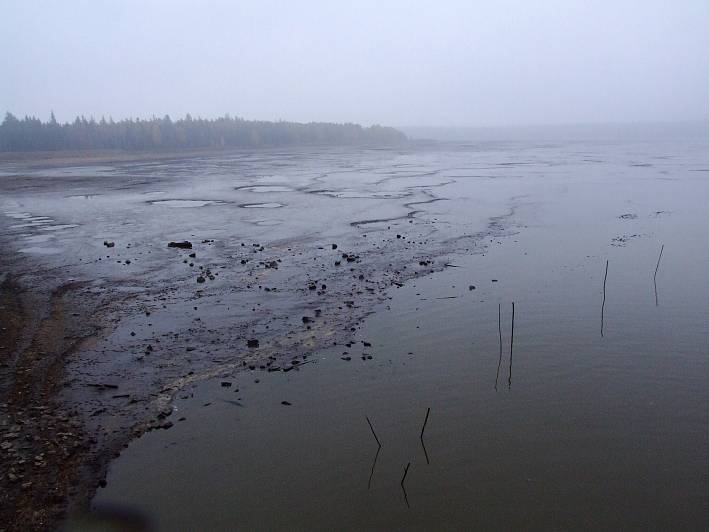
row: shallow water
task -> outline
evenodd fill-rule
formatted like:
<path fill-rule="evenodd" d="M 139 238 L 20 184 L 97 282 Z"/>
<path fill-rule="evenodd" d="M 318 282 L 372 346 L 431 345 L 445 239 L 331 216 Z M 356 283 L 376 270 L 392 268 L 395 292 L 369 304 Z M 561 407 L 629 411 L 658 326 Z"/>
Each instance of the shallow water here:
<path fill-rule="evenodd" d="M 709 153 L 700 146 L 678 144 L 607 145 L 519 146 L 495 149 L 483 166 L 438 173 L 437 178 L 455 176 L 456 181 L 438 191 L 446 200 L 432 204 L 426 215 L 442 223 L 437 239 L 464 222 L 476 227 L 475 209 L 486 201 L 491 187 L 509 195 L 513 215 L 499 222 L 501 230 L 486 237 L 487 249 L 450 254 L 451 267 L 396 289 L 354 334 L 351 347 L 340 345 L 312 353 L 306 366 L 290 372 L 240 372 L 204 382 L 177 395 L 170 430 L 153 432 L 132 444 L 112 466 L 107 488 L 99 491 L 94 505 L 117 504 L 143 511 L 162 530 L 215 529 L 541 529 L 705 529 L 709 522 L 709 319 L 706 239 L 708 184 L 701 170 L 709 167 Z M 368 416 L 382 444 L 380 452 L 364 416 Z M 654 274 L 661 245 L 666 246 L 655 278 Z M 421 443 L 420 435 L 428 407 L 431 411 Z M 512 301 L 515 305 L 514 340 L 511 336 Z M 609 265 L 603 303 L 606 259 Z"/>
<path fill-rule="evenodd" d="M 21 250 L 42 278 L 51 270 L 93 281 L 95 289 L 148 295 L 159 302 L 147 324 L 145 314 L 127 316 L 105 342 L 108 347 L 76 372 L 87 377 L 114 375 L 123 392 L 136 395 L 174 363 L 176 375 L 183 375 L 184 339 L 170 352 L 167 338 L 177 331 L 192 342 L 188 367 L 228 362 L 244 343 L 232 330 L 249 319 L 249 332 L 267 333 L 250 312 L 259 305 L 293 319 L 326 305 L 306 288 L 306 279 L 325 279 L 342 250 L 371 254 L 357 268 L 368 276 L 407 265 L 426 273 L 430 255 L 445 252 L 434 272 L 385 291 L 373 283 L 379 301 L 366 321 L 351 332 L 352 345 L 322 340 L 302 368 L 284 372 L 220 370 L 218 379 L 197 380 L 176 394 L 171 429 L 154 431 L 133 442 L 111 466 L 107 487 L 98 491 L 93 507 L 112 505 L 143 512 L 161 530 L 298 529 L 553 529 L 705 529 L 709 523 L 709 296 L 709 247 L 706 243 L 709 153 L 704 142 L 522 142 L 432 146 L 400 150 L 287 150 L 192 160 L 36 171 L 30 183 L 18 177 L 0 200 L 0 237 Z M 243 288 L 252 273 L 237 260 L 248 256 L 242 243 L 259 243 L 283 258 L 279 271 L 258 269 L 258 282 L 279 289 L 268 294 Z M 216 239 L 195 249 L 198 258 L 221 274 L 195 293 L 194 270 L 165 241 Z M 340 269 L 327 278 L 328 291 L 359 283 L 352 271 Z M 162 338 L 164 350 L 151 357 L 135 356 L 136 345 Z M 145 201 L 153 196 L 193 208 L 163 208 Z M 146 380 L 125 378 L 137 366 Z M 382 445 L 380 451 L 364 416 L 369 418 Z M 270 320 L 270 332 L 291 330 Z M 288 283 L 302 283 L 306 299 Z M 196 318 L 209 323 L 208 331 L 194 325 Z M 430 411 L 422 442 L 420 435 L 428 407 Z M 248 205 L 280 208 L 241 209 Z"/>

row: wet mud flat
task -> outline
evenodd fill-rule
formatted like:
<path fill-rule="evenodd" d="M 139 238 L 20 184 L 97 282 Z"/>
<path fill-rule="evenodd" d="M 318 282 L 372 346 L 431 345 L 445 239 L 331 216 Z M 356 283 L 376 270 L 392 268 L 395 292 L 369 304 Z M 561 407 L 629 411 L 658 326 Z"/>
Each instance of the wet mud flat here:
<path fill-rule="evenodd" d="M 25 324 L 3 368 L 3 383 L 23 382 L 20 375 L 34 374 L 22 400 L 3 397 L 5 492 L 3 525 L 19 514 L 27 528 L 50 527 L 70 511 L 83 509 L 101 484 L 93 508 L 117 507 L 143 513 L 157 528 L 342 528 L 398 528 L 533 523 L 540 527 L 636 524 L 635 511 L 659 495 L 675 502 L 654 517 L 698 523 L 704 455 L 693 443 L 706 425 L 706 360 L 700 356 L 706 312 L 700 301 L 703 274 L 688 266 L 704 259 L 696 230 L 707 222 L 697 199 L 706 186 L 694 170 L 708 166 L 702 151 L 688 145 L 451 145 L 403 150 L 287 150 L 185 160 L 4 171 L 2 239 L 13 250 L 5 270 L 12 272 L 10 293 L 22 295 Z M 694 260 L 663 260 L 657 304 L 634 278 L 638 263 L 653 269 L 660 242 L 683 242 Z M 626 459 L 634 446 L 675 460 L 677 475 L 652 473 L 648 461 L 614 469 L 607 453 Z M 610 511 L 602 486 L 615 496 L 634 494 L 623 485 L 656 481 L 657 491 L 638 489 L 628 511 Z M 611 263 L 604 338 L 599 337 L 600 287 L 605 259 Z M 679 435 L 671 442 L 657 424 L 677 407 L 686 414 L 668 425 Z M 515 356 L 508 356 L 510 301 L 516 301 Z M 505 322 L 504 358 L 498 354 L 498 305 Z M 61 337 L 61 345 L 36 347 L 41 340 Z M 364 417 L 369 417 L 383 446 L 380 450 Z M 432 412 L 423 438 L 418 435 L 429 407 Z M 567 491 L 566 512 L 554 506 Z M 635 438 L 651 430 L 655 443 Z M 107 478 L 109 462 L 123 451 Z M 589 476 L 594 462 L 604 474 Z M 631 418 L 638 430 L 622 429 Z"/>
<path fill-rule="evenodd" d="M 3 475 L 3 526 L 36 529 L 49 528 L 71 510 L 82 507 L 103 480 L 108 462 L 133 438 L 152 428 L 170 428 L 171 397 L 186 385 L 218 374 L 257 368 L 290 372 L 322 345 L 343 342 L 386 290 L 444 265 L 432 262 L 435 254 L 454 245 L 474 246 L 479 234 L 457 234 L 458 244 L 433 241 L 436 219 L 414 218 L 417 202 L 428 203 L 439 181 L 417 168 L 431 164 L 431 155 L 360 150 L 318 150 L 244 154 L 206 159 L 132 163 L 113 166 L 3 167 L 2 219 L 4 309 L 13 322 L 3 330 Z M 381 179 L 403 178 L 392 197 L 379 198 Z M 343 182 L 360 197 L 342 200 L 335 195 Z M 389 167 L 400 157 L 411 169 Z"/>

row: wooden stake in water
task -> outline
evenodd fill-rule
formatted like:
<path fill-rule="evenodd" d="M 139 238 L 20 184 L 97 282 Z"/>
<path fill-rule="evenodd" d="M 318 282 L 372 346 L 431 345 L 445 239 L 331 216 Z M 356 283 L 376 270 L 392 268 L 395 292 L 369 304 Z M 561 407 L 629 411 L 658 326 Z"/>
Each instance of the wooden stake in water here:
<path fill-rule="evenodd" d="M 404 482 L 408 472 L 410 466 L 410 462 L 406 465 L 403 476 L 400 483 L 403 489 L 404 485 Z"/>
<path fill-rule="evenodd" d="M 658 259 L 654 273 L 654 278 L 653 276 L 655 293 L 656 306 L 659 306 L 658 299 L 656 279 L 656 278 L 664 248 L 664 244 L 662 244 Z"/>
<path fill-rule="evenodd" d="M 379 447 L 381 447 L 381 444 L 375 432 L 371 423 L 371 422 L 367 416 L 365 416 L 366 419 L 369 425 L 371 431 Z"/>
<path fill-rule="evenodd" d="M 426 447 L 423 439 L 424 433 L 431 409 L 430 410 L 430 406 L 427 410 L 427 411 L 420 435 L 420 439 L 424 452 L 427 464 L 430 464 L 430 462 Z"/>
<path fill-rule="evenodd" d="M 512 374 L 513 349 L 514 333 L 515 304 L 513 301 L 512 303 L 511 331 L 510 348 L 509 370 L 508 383 L 508 389 L 511 388 Z"/>
<path fill-rule="evenodd" d="M 502 340 L 501 325 L 501 304 L 498 303 L 498 324 L 499 346 L 499 354 L 497 371 L 495 385 L 495 390 L 497 391 L 498 382 L 502 356 L 503 350 Z"/>
<path fill-rule="evenodd" d="M 604 279 L 603 286 L 603 297 L 601 317 L 601 337 L 603 337 L 604 325 L 604 309 L 606 298 L 606 284 L 607 280 L 608 268 L 609 261 L 607 260 L 606 262 Z"/>

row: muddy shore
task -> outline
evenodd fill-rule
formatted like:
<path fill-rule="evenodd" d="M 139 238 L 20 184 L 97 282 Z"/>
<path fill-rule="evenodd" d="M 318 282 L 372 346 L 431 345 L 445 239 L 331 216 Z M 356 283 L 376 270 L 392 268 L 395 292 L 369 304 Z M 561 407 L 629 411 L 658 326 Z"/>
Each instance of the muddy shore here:
<path fill-rule="evenodd" d="M 48 530 L 58 525 L 67 515 L 84 512 L 97 488 L 104 483 L 109 463 L 128 443 L 148 430 L 173 427 L 171 400 L 185 386 L 209 378 L 245 372 L 299 371 L 312 354 L 327 346 L 346 344 L 373 307 L 408 280 L 446 268 L 451 252 L 483 252 L 483 238 L 505 231 L 510 212 L 492 218 L 475 232 L 438 234 L 437 220 L 426 216 L 424 208 L 446 199 L 432 193 L 443 177 L 423 187 L 417 183 L 405 191 L 400 208 L 343 220 L 344 233 L 319 238 L 313 235 L 252 239 L 214 233 L 215 239 L 193 232 L 181 232 L 191 241 L 188 249 L 172 249 L 165 237 L 138 240 L 106 231 L 109 238 L 88 243 L 81 234 L 71 241 L 81 253 L 60 256 L 60 260 L 20 252 L 4 258 L 3 302 L 2 453 L 0 530 Z M 5 189 L 17 194 L 58 181 L 42 173 L 26 176 L 14 169 L 4 182 Z M 83 186 L 104 194 L 90 167 L 81 166 L 70 187 L 83 194 Z M 130 174 L 110 184 L 119 188 L 133 179 Z M 411 171 L 414 180 L 429 174 Z M 16 247 L 5 232 L 6 245 Z M 158 176 L 149 186 L 165 181 Z"/>
<path fill-rule="evenodd" d="M 345 514 L 350 528 L 421 529 L 472 524 L 472 528 L 580 528 L 597 529 L 699 528 L 706 491 L 706 339 L 706 210 L 706 146 L 684 143 L 451 145 L 393 150 L 314 148 L 244 152 L 187 158 L 76 165 L 0 165 L 0 269 L 2 328 L 0 378 L 1 530 L 49 530 L 73 516 L 108 503 L 140 511 L 168 530 L 185 525 L 230 530 L 234 525 L 293 529 L 338 528 Z M 513 359 L 506 326 L 511 301 L 517 303 Z M 365 414 L 386 442 L 378 463 Z M 433 408 L 425 440 L 432 463 L 418 436 L 427 407 Z M 408 500 L 401 494 L 400 475 L 409 460 Z"/>

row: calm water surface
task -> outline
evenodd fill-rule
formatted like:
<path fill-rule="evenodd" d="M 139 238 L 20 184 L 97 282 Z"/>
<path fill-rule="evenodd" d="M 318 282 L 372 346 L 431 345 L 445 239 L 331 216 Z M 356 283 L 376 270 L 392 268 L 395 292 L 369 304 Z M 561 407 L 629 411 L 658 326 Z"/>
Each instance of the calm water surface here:
<path fill-rule="evenodd" d="M 150 433 L 132 444 L 112 466 L 107 487 L 98 493 L 94 506 L 117 505 L 142 511 L 161 530 L 471 530 L 609 530 L 706 530 L 709 525 L 709 252 L 706 235 L 709 219 L 709 150 L 702 143 L 499 145 L 472 171 L 447 171 L 454 181 L 435 192 L 447 200 L 431 204 L 425 214 L 441 222 L 438 238 L 446 239 L 446 229 L 474 221 L 482 235 L 479 249 L 450 254 L 452 267 L 394 290 L 353 335 L 353 344 L 312 353 L 311 362 L 297 371 L 236 373 L 183 390 L 175 401 L 174 428 Z M 477 220 L 494 197 L 502 217 L 488 225 Z M 382 445 L 380 450 L 364 417 L 368 415 Z M 431 412 L 421 441 L 420 435 L 428 407 Z M 513 342 L 511 336 L 512 301 L 515 309 Z M 287 201 L 287 188 L 273 190 Z M 605 262 L 609 266 L 603 303 Z M 662 244 L 664 253 L 654 276 Z"/>

